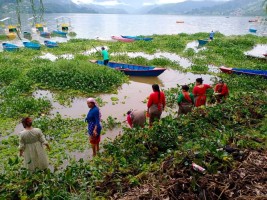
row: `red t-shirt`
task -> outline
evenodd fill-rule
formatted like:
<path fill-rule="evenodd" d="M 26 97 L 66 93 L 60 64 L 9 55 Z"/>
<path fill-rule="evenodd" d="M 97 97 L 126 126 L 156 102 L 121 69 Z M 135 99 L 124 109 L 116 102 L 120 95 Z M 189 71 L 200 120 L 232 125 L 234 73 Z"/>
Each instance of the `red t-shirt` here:
<path fill-rule="evenodd" d="M 202 105 L 205 105 L 206 103 L 206 90 L 210 88 L 211 88 L 211 86 L 207 84 L 203 84 L 203 86 L 202 87 L 196 86 L 193 88 L 193 93 L 195 97 L 195 106 L 198 107 Z"/>
<path fill-rule="evenodd" d="M 150 94 L 149 99 L 147 105 L 148 109 L 149 108 L 153 105 L 151 104 L 157 104 L 155 105 L 162 104 L 164 110 L 166 104 L 165 95 L 163 92 L 160 92 L 160 99 L 158 96 L 159 93 L 158 92 L 154 92 Z"/>
<path fill-rule="evenodd" d="M 214 90 L 216 93 L 220 93 L 221 95 L 226 96 L 229 94 L 229 90 L 226 84 L 224 83 L 222 86 L 219 84 L 216 85 Z"/>

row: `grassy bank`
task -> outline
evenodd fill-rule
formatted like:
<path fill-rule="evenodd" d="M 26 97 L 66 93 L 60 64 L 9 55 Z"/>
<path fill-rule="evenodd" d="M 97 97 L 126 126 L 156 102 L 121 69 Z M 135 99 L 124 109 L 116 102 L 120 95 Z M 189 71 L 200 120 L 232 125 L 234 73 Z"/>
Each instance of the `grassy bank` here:
<path fill-rule="evenodd" d="M 267 62 L 243 56 L 243 52 L 249 50 L 256 44 L 267 44 L 267 38 L 247 35 L 243 36 L 224 36 L 217 33 L 215 41 L 208 44 L 204 50 L 196 52 L 192 49 L 184 50 L 187 43 L 208 35 L 204 33 L 200 33 L 191 35 L 183 34 L 170 36 L 166 35 L 160 36 L 155 34 L 153 42 L 136 42 L 131 44 L 94 41 L 90 40 L 74 40 L 60 45 L 58 49 L 42 49 L 43 52 L 49 52 L 55 55 L 74 54 L 74 59 L 69 61 L 62 59 L 53 62 L 37 58 L 41 52 L 26 50 L 13 53 L 4 52 L 0 54 L 1 67 L 0 72 L 1 87 L 0 100 L 1 108 L 0 120 L 6 125 L 0 127 L 1 135 L 9 135 L 14 123 L 19 117 L 29 114 L 38 117 L 34 125 L 42 129 L 52 147 L 48 155 L 55 172 L 38 172 L 31 174 L 21 168 L 22 159 L 17 156 L 18 136 L 10 136 L 3 139 L 0 143 L 0 158 L 1 162 L 0 185 L 0 198 L 7 199 L 91 199 L 126 198 L 137 194 L 145 199 L 158 198 L 165 195 L 171 197 L 172 193 L 177 197 L 188 197 L 188 199 L 196 199 L 205 193 L 207 199 L 218 198 L 230 199 L 231 188 L 219 187 L 212 187 L 203 180 L 211 180 L 213 174 L 226 176 L 237 169 L 237 165 L 248 166 L 242 163 L 248 159 L 251 151 L 260 152 L 266 152 L 267 134 L 266 118 L 267 114 L 267 80 L 259 77 L 253 77 L 218 74 L 228 84 L 230 91 L 230 96 L 225 104 L 195 109 L 191 114 L 177 118 L 175 114 L 166 116 L 159 124 L 155 124 L 153 128 L 133 129 L 124 128 L 124 134 L 113 141 L 103 143 L 104 151 L 97 157 L 90 161 L 75 161 L 70 158 L 68 152 L 82 152 L 89 147 L 85 133 L 86 124 L 80 119 L 66 119 L 58 115 L 54 118 L 42 117 L 41 114 L 49 111 L 51 105 L 47 99 L 36 99 L 31 96 L 32 92 L 40 88 L 48 89 L 53 91 L 84 95 L 89 93 L 108 92 L 113 90 L 127 80 L 124 75 L 116 71 L 88 63 L 88 59 L 101 59 L 98 53 L 87 56 L 80 54 L 92 47 L 107 45 L 110 53 L 115 52 L 144 52 L 150 54 L 160 51 L 174 53 L 189 59 L 197 66 L 206 66 L 210 64 L 267 70 Z M 171 60 L 163 58 L 149 60 L 139 57 L 118 56 L 113 56 L 111 60 L 147 65 L 155 65 L 181 69 L 179 65 Z M 168 107 L 172 108 L 176 104 L 175 97 L 180 88 L 174 88 L 166 92 Z M 193 171 L 188 164 L 192 161 L 202 166 L 207 170 L 206 176 Z M 238 154 L 229 153 L 223 149 L 227 145 L 237 149 Z M 258 179 L 258 184 L 264 189 L 258 189 L 261 195 L 265 194 L 263 179 Z M 151 186 L 144 195 L 138 188 L 146 189 L 148 182 Z M 203 67 L 195 67 L 194 72 L 203 72 Z M 66 168 L 60 168 L 66 159 L 69 163 Z M 232 197 L 238 197 L 239 193 L 234 190 Z M 210 188 L 218 188 L 213 194 Z M 260 153 L 254 153 L 264 160 Z M 240 177 L 240 184 L 246 185 Z M 158 188 L 165 186 L 164 192 Z M 183 182 L 185 188 L 179 188 Z"/>

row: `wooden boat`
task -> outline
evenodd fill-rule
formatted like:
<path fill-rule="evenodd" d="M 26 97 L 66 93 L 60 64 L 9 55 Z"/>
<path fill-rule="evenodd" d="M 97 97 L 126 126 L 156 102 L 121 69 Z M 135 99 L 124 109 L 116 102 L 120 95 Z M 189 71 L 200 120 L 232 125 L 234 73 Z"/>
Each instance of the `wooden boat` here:
<path fill-rule="evenodd" d="M 258 32 L 257 31 L 257 30 L 253 28 L 249 28 L 249 32 L 254 33 Z"/>
<path fill-rule="evenodd" d="M 27 48 L 38 50 L 40 50 L 41 46 L 40 44 L 31 42 L 23 42 L 23 45 Z"/>
<path fill-rule="evenodd" d="M 267 53 L 266 53 L 264 54 L 263 55 L 263 56 L 267 57 Z"/>
<path fill-rule="evenodd" d="M 158 68 L 151 66 L 145 66 L 129 64 L 113 62 L 109 62 L 107 66 L 114 69 L 118 70 L 125 73 L 126 75 L 133 76 L 141 76 L 150 77 L 154 77 L 158 76 L 166 70 L 165 68 Z M 100 65 L 104 65 L 103 61 L 97 60 L 92 60 L 89 62 L 95 63 Z"/>
<path fill-rule="evenodd" d="M 4 51 L 15 51 L 19 50 L 19 47 L 16 45 L 9 43 L 2 43 L 2 44 Z"/>
<path fill-rule="evenodd" d="M 65 37 L 66 37 L 67 33 L 68 32 L 64 32 L 59 30 L 54 30 L 53 32 L 54 34 L 59 35 Z"/>
<path fill-rule="evenodd" d="M 152 38 L 145 38 L 137 36 L 121 36 L 121 37 L 130 39 L 139 40 L 150 41 L 154 39 Z"/>
<path fill-rule="evenodd" d="M 44 42 L 45 46 L 49 47 L 50 48 L 58 47 L 58 46 L 57 42 L 56 42 L 45 40 Z"/>
<path fill-rule="evenodd" d="M 47 32 L 40 32 L 40 36 L 42 37 L 49 38 L 51 37 L 51 33 Z"/>
<path fill-rule="evenodd" d="M 241 74 L 253 76 L 261 76 L 265 78 L 267 78 L 267 70 L 252 70 L 248 69 L 232 68 L 228 68 L 223 66 L 219 68 L 221 69 L 220 70 L 225 73 L 232 74 L 232 73 L 240 75 Z"/>
<path fill-rule="evenodd" d="M 120 36 L 112 36 L 110 37 L 114 40 L 117 40 L 123 42 L 133 42 L 136 40 L 128 38 L 124 38 Z"/>
<path fill-rule="evenodd" d="M 258 22 L 258 20 L 256 19 L 252 19 L 252 20 L 247 21 L 249 22 Z"/>
<path fill-rule="evenodd" d="M 178 21 L 180 20 L 176 21 L 176 23 L 184 23 L 184 21 Z"/>
<path fill-rule="evenodd" d="M 208 43 L 210 41 L 207 39 L 199 39 L 198 42 L 200 46 L 202 46 Z"/>

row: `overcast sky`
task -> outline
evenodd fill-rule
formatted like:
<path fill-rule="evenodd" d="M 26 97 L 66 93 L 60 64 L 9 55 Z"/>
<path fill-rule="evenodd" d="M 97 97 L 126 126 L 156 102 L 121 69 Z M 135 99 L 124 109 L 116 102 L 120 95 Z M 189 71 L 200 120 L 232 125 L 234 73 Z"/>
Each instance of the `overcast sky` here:
<path fill-rule="evenodd" d="M 104 6 L 109 6 L 122 4 L 126 5 L 141 6 L 148 5 L 159 4 L 176 3 L 187 1 L 189 0 L 71 0 L 75 3 L 91 3 Z M 215 1 L 228 1 L 226 0 L 212 0 Z M 194 0 L 197 1 L 201 1 L 199 0 Z M 204 1 L 208 1 L 206 0 L 201 0 Z"/>

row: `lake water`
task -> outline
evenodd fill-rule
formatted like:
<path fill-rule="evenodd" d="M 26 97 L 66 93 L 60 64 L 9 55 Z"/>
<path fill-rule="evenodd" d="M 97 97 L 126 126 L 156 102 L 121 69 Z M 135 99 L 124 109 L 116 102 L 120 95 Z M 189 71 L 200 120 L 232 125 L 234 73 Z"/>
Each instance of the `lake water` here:
<path fill-rule="evenodd" d="M 105 38 L 109 38 L 113 35 L 142 35 L 165 34 L 190 33 L 218 31 L 226 35 L 239 35 L 248 34 L 248 28 L 257 28 L 257 34 L 260 35 L 267 32 L 267 27 L 259 23 L 250 23 L 247 21 L 253 17 L 235 17 L 213 16 L 190 16 L 168 15 L 130 15 L 108 14 L 92 14 L 70 13 L 67 14 L 61 13 L 55 14 L 45 14 L 44 18 L 49 31 L 56 30 L 56 22 L 55 17 L 64 16 L 71 18 L 72 27 L 73 26 L 78 38 L 94 38 L 98 37 Z M 30 15 L 22 15 L 22 31 L 30 31 L 29 22 L 27 19 L 31 17 Z M 183 23 L 176 23 L 177 20 L 185 22 Z"/>

